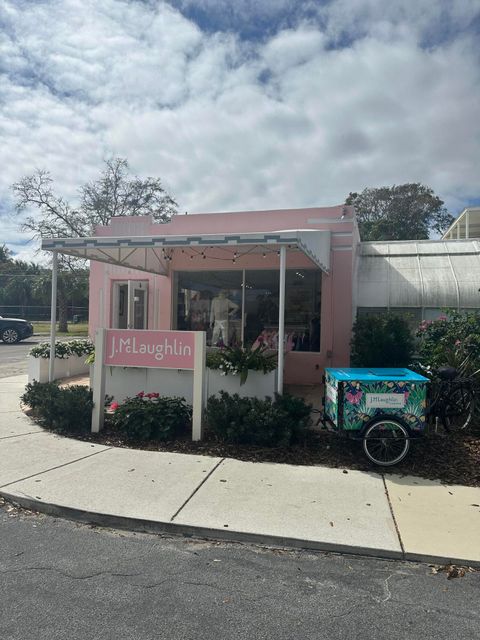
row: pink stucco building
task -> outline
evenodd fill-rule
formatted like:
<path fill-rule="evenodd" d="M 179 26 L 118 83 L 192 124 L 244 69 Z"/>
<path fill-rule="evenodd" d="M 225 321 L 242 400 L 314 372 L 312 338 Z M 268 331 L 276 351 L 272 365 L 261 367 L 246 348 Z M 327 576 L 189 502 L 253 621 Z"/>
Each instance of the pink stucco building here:
<path fill-rule="evenodd" d="M 341 205 L 336 207 L 183 215 L 176 215 L 166 224 L 155 224 L 150 218 L 128 217 L 113 219 L 109 225 L 97 229 L 95 239 L 65 240 L 61 251 L 91 258 L 89 330 L 92 337 L 98 327 L 150 329 L 179 329 L 206 330 L 208 345 L 237 344 L 251 345 L 263 342 L 274 348 L 278 348 L 280 267 L 282 255 L 286 257 L 284 333 L 285 357 L 284 382 L 288 384 L 318 384 L 326 366 L 345 366 L 349 364 L 349 348 L 355 301 L 356 253 L 360 240 L 352 207 Z"/>

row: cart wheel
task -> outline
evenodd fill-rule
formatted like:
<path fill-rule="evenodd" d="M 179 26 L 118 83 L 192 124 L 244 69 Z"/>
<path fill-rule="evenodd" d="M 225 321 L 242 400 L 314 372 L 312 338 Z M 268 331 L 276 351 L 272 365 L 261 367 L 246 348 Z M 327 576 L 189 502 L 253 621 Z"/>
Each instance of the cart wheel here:
<path fill-rule="evenodd" d="M 408 429 L 404 426 L 400 420 L 389 416 L 385 416 L 377 418 L 369 424 L 364 433 L 363 440 L 363 448 L 366 455 L 373 463 L 382 466 L 392 466 L 404 459 L 408 452 L 410 447 L 410 442 Z"/>

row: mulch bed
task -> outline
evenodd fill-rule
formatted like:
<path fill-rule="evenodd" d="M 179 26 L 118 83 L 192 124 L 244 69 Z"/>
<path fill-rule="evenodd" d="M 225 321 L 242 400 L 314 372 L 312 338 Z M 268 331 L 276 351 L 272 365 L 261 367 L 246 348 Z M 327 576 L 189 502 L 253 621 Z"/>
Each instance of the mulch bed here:
<path fill-rule="evenodd" d="M 231 458 L 245 461 L 258 462 L 284 463 L 296 465 L 321 465 L 336 468 L 420 476 L 429 479 L 437 479 L 448 484 L 458 484 L 470 486 L 480 486 L 480 435 L 472 435 L 464 434 L 447 436 L 438 434 L 424 437 L 414 441 L 405 460 L 392 468 L 378 467 L 369 462 L 363 453 L 361 442 L 345 438 L 329 432 L 311 432 L 303 445 L 290 448 L 261 448 L 250 446 L 230 445 L 208 438 L 201 442 L 193 442 L 186 437 L 172 442 L 131 443 L 126 441 L 116 432 L 107 428 L 99 434 L 89 434 L 76 437 L 83 440 L 109 446 L 132 448 L 154 451 L 163 451 Z"/>

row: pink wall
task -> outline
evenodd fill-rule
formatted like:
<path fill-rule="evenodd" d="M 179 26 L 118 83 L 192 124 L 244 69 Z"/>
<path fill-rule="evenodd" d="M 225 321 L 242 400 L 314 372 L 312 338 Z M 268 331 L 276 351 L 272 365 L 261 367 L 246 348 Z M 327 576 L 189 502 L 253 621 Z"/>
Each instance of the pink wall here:
<path fill-rule="evenodd" d="M 228 233 L 234 232 L 275 231 L 297 229 L 327 229 L 331 231 L 331 268 L 329 274 L 322 273 L 321 348 L 319 353 L 296 352 L 287 354 L 285 366 L 285 383 L 310 384 L 320 382 L 325 366 L 347 366 L 349 362 L 349 347 L 353 314 L 353 280 L 356 249 L 359 239 L 357 227 L 352 208 L 341 205 L 335 207 L 226 213 L 177 215 L 167 224 L 156 224 L 149 218 L 117 218 L 107 227 L 99 227 L 96 234 L 103 236 L 141 236 Z M 169 276 L 159 276 L 121 267 L 92 262 L 90 278 L 90 332 L 92 336 L 99 326 L 110 326 L 111 289 L 113 280 L 126 279 L 148 280 L 149 286 L 148 329 L 170 329 L 173 278 Z M 177 250 L 171 264 L 171 275 L 177 270 L 208 270 L 219 269 L 219 262 L 212 259 L 189 258 Z M 244 256 L 234 264 L 228 262 L 220 263 L 222 269 L 265 268 L 278 268 L 278 256 L 271 254 L 264 259 L 260 256 Z M 312 268 L 312 263 L 303 254 L 292 253 L 287 256 L 287 268 Z M 208 255 L 215 256 L 214 250 L 210 250 Z"/>

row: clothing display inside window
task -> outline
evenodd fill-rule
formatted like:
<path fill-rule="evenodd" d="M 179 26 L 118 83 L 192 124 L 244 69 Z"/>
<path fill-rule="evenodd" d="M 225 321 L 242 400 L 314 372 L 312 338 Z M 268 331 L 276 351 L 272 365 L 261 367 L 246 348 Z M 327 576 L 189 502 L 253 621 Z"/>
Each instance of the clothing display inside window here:
<path fill-rule="evenodd" d="M 176 301 L 174 327 L 178 329 L 206 331 L 208 346 L 257 346 L 264 343 L 269 349 L 278 350 L 279 270 L 206 271 L 176 272 L 175 297 Z M 320 351 L 321 273 L 317 270 L 286 270 L 285 326 L 284 351 Z"/>
<path fill-rule="evenodd" d="M 211 344 L 214 346 L 219 346 L 220 342 L 227 346 L 230 342 L 229 321 L 239 308 L 239 305 L 227 298 L 225 291 L 221 291 L 211 302 L 210 315 L 210 326 L 213 330 L 212 333 Z"/>

